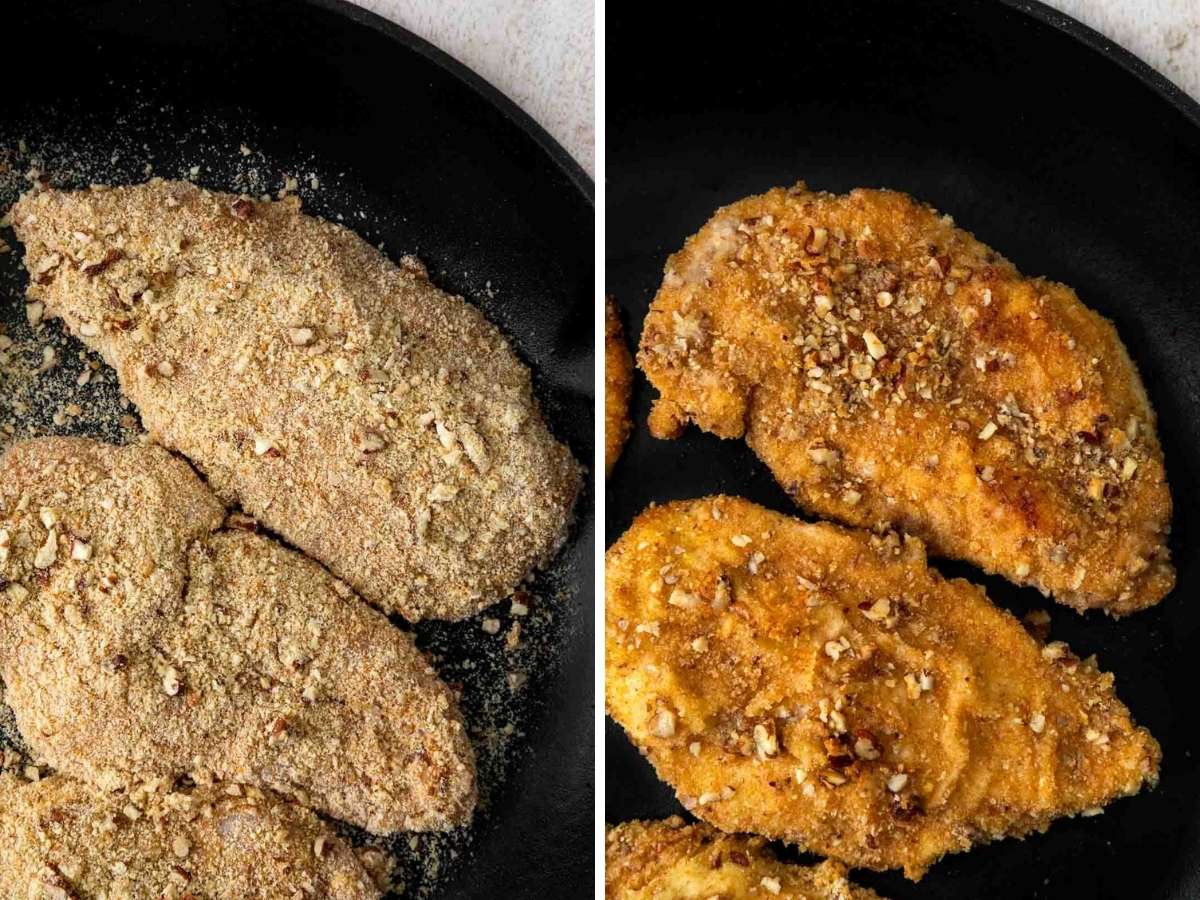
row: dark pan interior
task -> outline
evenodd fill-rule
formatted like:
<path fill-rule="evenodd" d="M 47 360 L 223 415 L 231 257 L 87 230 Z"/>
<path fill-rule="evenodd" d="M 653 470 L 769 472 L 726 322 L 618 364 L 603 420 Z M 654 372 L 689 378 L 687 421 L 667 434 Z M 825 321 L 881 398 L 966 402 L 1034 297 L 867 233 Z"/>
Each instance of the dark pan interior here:
<path fill-rule="evenodd" d="M 661 26 L 612 4 L 608 23 L 606 289 L 619 300 L 633 344 L 666 260 L 719 206 L 746 195 L 804 179 L 810 187 L 840 192 L 857 186 L 897 188 L 930 202 L 1032 275 L 1045 275 L 1072 285 L 1088 305 L 1113 319 L 1141 373 L 1156 409 L 1176 508 L 1171 546 L 1178 569 L 1178 587 L 1159 607 L 1118 622 L 1097 614 L 1082 616 L 964 565 L 936 561 L 941 571 L 985 583 L 993 600 L 1016 613 L 1047 607 L 1055 636 L 1116 674 L 1118 694 L 1162 743 L 1165 758 L 1158 788 L 1113 804 L 1100 817 L 1056 822 L 1045 835 L 997 843 L 943 860 L 916 886 L 892 874 L 857 873 L 856 878 L 893 898 L 1200 898 L 1196 677 L 1198 489 L 1200 433 L 1200 304 L 1200 108 L 1092 33 L 1040 7 L 983 0 L 856 1 L 788 5 L 787 15 L 754 7 L 676 17 Z M 745 446 L 691 430 L 677 442 L 657 442 L 644 429 L 652 392 L 639 376 L 632 405 L 636 431 L 607 485 L 606 540 L 611 544 L 649 502 L 721 492 L 741 494 L 779 511 L 797 511 Z M 607 722 L 607 822 L 683 811 L 616 725 Z"/>
<path fill-rule="evenodd" d="M 413 252 L 425 261 L 436 284 L 481 305 L 532 368 L 538 397 L 556 435 L 589 467 L 593 456 L 593 187 L 577 165 L 516 107 L 461 66 L 401 29 L 338 0 L 179 0 L 104 0 L 88 3 L 30 0 L 5 6 L 6 72 L 0 107 L 0 205 L 14 198 L 16 174 L 37 166 L 64 186 L 139 181 L 147 174 L 191 178 L 212 188 L 274 194 L 291 175 L 308 211 L 341 220 L 393 257 Z M 593 499 L 587 491 L 577 507 L 577 522 L 556 562 L 529 588 L 535 599 L 517 652 L 480 630 L 480 616 L 458 624 L 425 623 L 415 630 L 447 681 L 463 685 L 463 703 L 480 756 L 485 805 L 469 833 L 392 842 L 407 897 L 585 896 L 593 884 Z M 24 283 L 19 249 L 0 258 L 0 322 L 13 338 L 29 338 L 20 296 Z M 35 407 L 17 420 L 21 430 L 129 437 L 102 417 L 52 422 L 52 409 Z M 41 333 L 67 351 L 63 364 L 46 377 L 73 388 L 80 347 L 50 324 Z M 111 383 L 92 385 L 111 408 L 117 392 Z M 510 626 L 507 602 L 486 612 Z M 513 671 L 529 678 L 523 686 L 508 686 Z"/>

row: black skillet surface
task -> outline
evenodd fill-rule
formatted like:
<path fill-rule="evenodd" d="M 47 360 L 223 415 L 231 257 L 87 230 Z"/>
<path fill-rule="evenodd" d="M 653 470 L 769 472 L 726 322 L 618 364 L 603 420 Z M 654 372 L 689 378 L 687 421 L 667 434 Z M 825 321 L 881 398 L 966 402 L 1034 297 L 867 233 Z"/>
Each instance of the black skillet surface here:
<path fill-rule="evenodd" d="M 1176 507 L 1171 547 L 1178 567 L 1178 587 L 1158 608 L 1118 622 L 1048 604 L 1054 634 L 1116 674 L 1119 694 L 1163 744 L 1164 764 L 1158 789 L 1114 804 L 1101 817 L 1058 822 L 1045 835 L 983 847 L 942 861 L 916 886 L 895 874 L 855 876 L 893 898 L 1200 898 L 1200 862 L 1195 593 L 1200 584 L 1197 556 L 1200 425 L 1200 304 L 1200 107 L 1095 33 L 1041 6 L 980 0 L 856 1 L 790 4 L 782 17 L 755 6 L 722 16 L 702 12 L 653 27 L 640 15 L 612 12 L 608 20 L 607 289 L 621 302 L 632 343 L 659 282 L 663 263 L 722 203 L 801 179 L 817 190 L 887 185 L 927 200 L 1010 258 L 1025 274 L 1045 274 L 1074 286 L 1086 303 L 1114 320 L 1142 374 L 1155 407 Z M 636 431 L 608 484 L 606 541 L 613 542 L 648 503 L 721 491 L 744 495 L 779 511 L 796 510 L 745 446 L 690 430 L 679 442 L 656 442 L 643 430 L 652 390 L 639 378 L 633 406 Z M 607 822 L 683 811 L 611 720 L 607 725 Z M 1019 615 L 1044 600 L 963 565 L 937 563 L 943 571 L 985 582 L 992 599 Z"/>
<path fill-rule="evenodd" d="M 19 171 L 36 164 L 63 185 L 144 180 L 146 163 L 164 177 L 188 176 L 212 188 L 276 192 L 285 173 L 296 176 L 307 210 L 341 220 L 394 257 L 414 252 L 426 262 L 436 284 L 482 305 L 533 368 L 538 395 L 555 432 L 590 466 L 593 444 L 593 184 L 542 130 L 495 90 L 440 52 L 394 25 L 337 0 L 179 0 L 169 3 L 120 0 L 85 3 L 31 1 L 5 7 L 5 90 L 0 95 L 0 161 Z M 448 680 L 462 682 L 467 718 L 490 729 L 478 739 L 490 800 L 471 834 L 397 845 L 408 896 L 496 897 L 585 896 L 593 884 L 593 499 L 584 496 L 569 543 L 532 591 L 539 598 L 525 623 L 526 648 L 511 655 L 474 620 L 454 625 L 422 624 L 417 634 Z M 0 320 L 14 338 L 26 337 L 17 252 L 0 257 Z M 48 409 L 31 409 L 29 420 L 39 432 L 97 432 L 91 419 L 54 426 Z M 68 340 L 67 360 L 48 377 L 73 382 L 79 346 Z M 516 669 L 529 675 L 525 687 L 510 691 L 505 676 Z M 487 612 L 510 624 L 507 602 Z M 113 386 L 92 384 L 97 394 L 112 396 Z"/>

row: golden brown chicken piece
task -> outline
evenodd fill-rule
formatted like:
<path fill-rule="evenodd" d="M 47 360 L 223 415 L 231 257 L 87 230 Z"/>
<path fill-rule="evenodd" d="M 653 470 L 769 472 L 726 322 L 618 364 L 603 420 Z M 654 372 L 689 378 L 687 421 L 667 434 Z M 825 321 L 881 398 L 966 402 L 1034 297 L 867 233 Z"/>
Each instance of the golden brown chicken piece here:
<path fill-rule="evenodd" d="M 259 202 L 156 179 L 139 186 L 76 192 L 42 191 L 22 197 L 10 214 L 30 272 L 29 300 L 41 303 L 116 369 L 123 393 L 136 404 L 152 437 L 197 464 L 226 505 L 236 504 L 343 579 L 367 599 L 408 618 L 463 618 L 505 595 L 559 548 L 581 479 L 569 451 L 551 436 L 532 395 L 530 373 L 498 330 L 474 307 L 435 288 L 415 259 L 399 267 L 347 229 L 301 214 L 298 201 Z"/>
<path fill-rule="evenodd" d="M 639 363 L 661 396 L 651 415 L 652 432 L 669 438 L 690 421 L 726 439 L 743 436 L 797 503 L 815 514 L 865 528 L 885 522 L 921 537 L 935 554 L 964 559 L 1021 584 L 1030 584 L 1076 610 L 1099 608 L 1118 616 L 1156 604 L 1175 584 L 1166 546 L 1172 508 L 1152 411 L 1137 373 L 1111 323 L 1087 309 L 1065 285 L 1024 277 L 1006 260 L 927 206 L 892 191 L 857 190 L 845 196 L 809 192 L 802 186 L 776 190 L 723 207 L 669 262 L 643 331 Z"/>
<path fill-rule="evenodd" d="M 199 781 L 230 780 L 278 790 L 320 811 L 379 833 L 407 830 L 444 830 L 470 822 L 475 800 L 473 754 L 455 700 L 411 639 L 315 563 L 246 528 L 243 516 L 222 527 L 226 512 L 186 463 L 154 445 L 115 447 L 84 439 L 46 438 L 15 444 L 0 460 L 0 672 L 18 727 L 34 754 L 62 772 L 108 789 L 138 778 L 190 775 Z"/>
<path fill-rule="evenodd" d="M 164 900 L 191 898 L 237 898 L 247 900 L 309 897 L 327 900 L 368 900 L 382 895 L 352 850 L 311 812 L 250 788 L 200 787 L 191 790 L 107 794 L 60 775 L 0 791 L 0 895 L 6 898 Z"/>
<path fill-rule="evenodd" d="M 855 867 L 897 868 L 915 880 L 943 854 L 965 850 L 976 843 L 1043 830 L 1057 817 L 1088 813 L 1157 781 L 1160 747 L 1114 695 L 1111 676 L 1073 655 L 1063 643 L 1038 644 L 1011 615 L 991 605 L 982 589 L 961 580 L 944 580 L 927 566 L 921 541 L 798 521 L 739 499 L 717 497 L 648 509 L 606 554 L 607 708 L 692 813 L 726 831 L 751 832 L 792 842 Z"/>
<path fill-rule="evenodd" d="M 607 900 L 698 900 L 778 897 L 782 900 L 878 900 L 879 894 L 848 881 L 845 867 L 829 860 L 813 867 L 780 861 L 761 837 L 725 834 L 704 824 L 686 825 L 680 817 L 673 817 L 662 821 L 631 822 L 607 829 L 605 879 Z"/>
<path fill-rule="evenodd" d="M 624 337 L 618 309 L 612 298 L 607 298 L 605 305 L 605 356 L 604 367 L 605 403 L 605 459 L 606 477 L 610 474 L 632 429 L 629 413 L 629 406 L 632 384 L 633 361 Z"/>

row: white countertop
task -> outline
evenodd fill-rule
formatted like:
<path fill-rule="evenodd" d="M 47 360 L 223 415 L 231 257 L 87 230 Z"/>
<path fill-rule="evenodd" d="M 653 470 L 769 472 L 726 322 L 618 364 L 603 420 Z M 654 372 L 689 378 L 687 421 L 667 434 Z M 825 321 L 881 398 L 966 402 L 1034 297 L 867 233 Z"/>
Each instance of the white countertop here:
<path fill-rule="evenodd" d="M 594 0 L 354 0 L 430 41 L 481 75 L 524 108 L 590 172 L 594 175 Z M 1050 5 L 1086 23 L 1138 56 L 1200 100 L 1200 2 L 1196 0 L 1048 0 Z"/>

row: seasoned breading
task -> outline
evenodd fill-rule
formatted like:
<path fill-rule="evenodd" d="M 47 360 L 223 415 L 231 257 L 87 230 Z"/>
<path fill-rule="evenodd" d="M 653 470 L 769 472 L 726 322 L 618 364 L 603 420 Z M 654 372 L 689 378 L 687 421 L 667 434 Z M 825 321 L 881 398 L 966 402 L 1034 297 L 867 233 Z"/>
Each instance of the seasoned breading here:
<path fill-rule="evenodd" d="M 255 790 L 218 786 L 176 791 L 142 792 L 136 796 L 108 794 L 61 776 L 0 790 L 0 895 L 6 898 L 166 900 L 189 898 L 238 898 L 242 900 L 312 897 L 328 900 L 364 900 L 382 895 L 352 850 L 310 811 Z"/>
<path fill-rule="evenodd" d="M 0 674 L 21 733 L 36 756 L 62 772 L 105 787 L 153 776 L 231 780 L 278 790 L 331 815 L 381 834 L 401 830 L 443 830 L 470 822 L 475 799 L 473 755 L 455 700 L 410 638 L 315 563 L 246 528 L 248 520 L 237 516 L 222 528 L 225 511 L 187 464 L 154 445 L 115 447 L 84 439 L 46 438 L 16 444 L 0 460 Z"/>
<path fill-rule="evenodd" d="M 964 559 L 1021 584 L 1031 584 L 1077 610 L 1097 607 L 1118 616 L 1155 604 L 1173 587 L 1174 574 L 1165 545 L 1172 510 L 1153 413 L 1138 375 L 1111 323 L 1089 309 L 1063 284 L 1023 277 L 1009 262 L 927 206 L 892 191 L 857 190 L 844 197 L 810 192 L 803 185 L 748 198 L 721 209 L 667 264 L 664 281 L 646 320 L 638 362 L 661 395 L 650 418 L 653 433 L 670 437 L 690 421 L 726 439 L 743 436 L 797 503 L 815 514 L 865 528 L 886 522 L 923 538 L 935 554 Z"/>
<path fill-rule="evenodd" d="M 739 499 L 718 497 L 670 504 L 646 510 L 606 555 L 607 706 L 690 812 L 724 830 L 750 832 L 790 841 L 855 867 L 897 868 L 916 880 L 943 854 L 967 849 L 976 843 L 1043 830 L 1056 818 L 1090 811 L 1156 782 L 1160 747 L 1114 695 L 1111 676 L 1073 655 L 1063 643 L 1038 644 L 1011 615 L 991 605 L 982 589 L 961 580 L 944 580 L 927 566 L 921 541 L 802 522 Z"/>
<path fill-rule="evenodd" d="M 607 829 L 605 877 L 606 900 L 711 900 L 717 898 L 777 897 L 781 900 L 878 900 L 879 894 L 848 881 L 845 867 L 831 860 L 812 866 L 781 862 L 761 837 L 725 834 L 704 824 L 686 825 L 680 817 L 659 821 L 631 822 Z"/>
<path fill-rule="evenodd" d="M 632 357 L 625 340 L 617 306 L 611 298 L 606 298 L 605 309 L 605 359 L 604 363 L 605 407 L 605 461 L 606 477 L 610 474 L 632 429 L 629 413 L 633 364 Z"/>
<path fill-rule="evenodd" d="M 549 433 L 532 395 L 530 373 L 495 327 L 474 307 L 435 288 L 415 259 L 400 267 L 341 226 L 300 214 L 298 201 L 259 202 L 156 179 L 146 185 L 82 192 L 39 191 L 17 202 L 11 216 L 31 275 L 28 299 L 41 303 L 116 369 L 123 392 L 136 404 L 152 437 L 196 463 L 227 505 L 237 504 L 295 546 L 324 564 L 369 600 L 410 619 L 466 617 L 503 596 L 558 549 L 581 480 L 570 452 Z"/>

